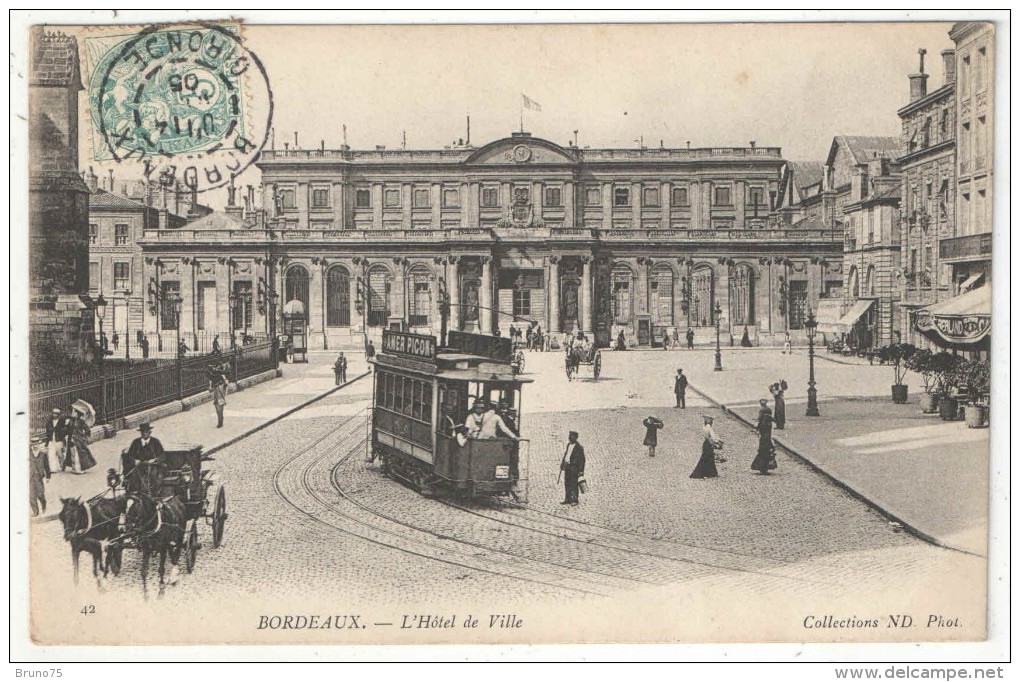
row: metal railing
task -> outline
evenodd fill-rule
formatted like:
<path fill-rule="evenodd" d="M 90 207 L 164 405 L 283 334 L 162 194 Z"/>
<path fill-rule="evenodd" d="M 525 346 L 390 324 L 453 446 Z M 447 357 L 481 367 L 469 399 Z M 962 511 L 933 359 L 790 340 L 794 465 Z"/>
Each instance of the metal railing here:
<path fill-rule="evenodd" d="M 96 424 L 109 424 L 130 414 L 195 395 L 208 389 L 207 368 L 214 363 L 226 366 L 228 379 L 235 382 L 278 367 L 278 356 L 275 341 L 260 341 L 221 352 L 173 358 L 153 358 L 125 363 L 109 359 L 98 370 L 70 377 L 39 382 L 31 387 L 30 404 L 30 423 L 33 436 L 44 431 L 46 422 L 54 408 L 65 410 L 76 400 L 82 399 L 90 403 L 96 411 Z"/>

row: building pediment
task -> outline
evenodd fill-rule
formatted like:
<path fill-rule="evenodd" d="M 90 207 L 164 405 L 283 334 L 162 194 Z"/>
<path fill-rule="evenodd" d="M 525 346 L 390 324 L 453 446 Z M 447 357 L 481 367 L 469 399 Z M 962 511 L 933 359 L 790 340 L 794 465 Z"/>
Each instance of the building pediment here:
<path fill-rule="evenodd" d="M 564 165 L 578 163 L 573 151 L 544 139 L 531 137 L 528 133 L 516 133 L 511 137 L 495 141 L 476 150 L 464 163 L 471 165 L 509 165 L 516 166 L 539 165 Z"/>

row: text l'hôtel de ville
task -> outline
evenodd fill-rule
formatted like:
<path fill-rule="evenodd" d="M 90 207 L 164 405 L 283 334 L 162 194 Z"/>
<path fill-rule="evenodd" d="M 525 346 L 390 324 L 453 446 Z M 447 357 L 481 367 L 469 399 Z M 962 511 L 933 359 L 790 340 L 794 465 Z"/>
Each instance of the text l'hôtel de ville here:
<path fill-rule="evenodd" d="M 403 614 L 398 618 L 382 622 L 374 622 L 360 614 L 286 614 L 284 615 L 260 615 L 256 629 L 261 630 L 362 630 L 371 627 L 407 630 L 459 629 L 518 629 L 524 627 L 524 619 L 514 614 L 492 614 L 478 615 Z"/>

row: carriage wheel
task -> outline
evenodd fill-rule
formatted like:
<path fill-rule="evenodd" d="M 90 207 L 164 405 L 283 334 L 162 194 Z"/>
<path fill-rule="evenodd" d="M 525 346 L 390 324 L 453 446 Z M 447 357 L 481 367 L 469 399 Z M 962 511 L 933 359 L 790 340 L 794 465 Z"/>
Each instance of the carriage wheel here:
<path fill-rule="evenodd" d="M 187 573 L 192 573 L 196 562 L 198 543 L 198 533 L 196 524 L 193 519 L 189 524 L 190 529 L 187 533 L 185 540 L 184 552 L 185 562 L 185 568 Z"/>
<path fill-rule="evenodd" d="M 601 370 L 602 360 L 601 351 L 596 351 L 594 358 L 593 369 L 593 375 L 596 381 L 600 378 Z"/>
<path fill-rule="evenodd" d="M 215 504 L 212 519 L 213 543 L 214 548 L 219 548 L 222 543 L 224 530 L 225 521 L 227 517 L 225 489 L 220 487 L 216 495 Z"/>

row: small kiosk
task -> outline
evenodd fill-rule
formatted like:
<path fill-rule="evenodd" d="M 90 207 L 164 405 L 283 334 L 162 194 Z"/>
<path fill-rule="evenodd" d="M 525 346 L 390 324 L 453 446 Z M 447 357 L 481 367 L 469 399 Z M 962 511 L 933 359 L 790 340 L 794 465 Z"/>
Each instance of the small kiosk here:
<path fill-rule="evenodd" d="M 280 350 L 290 356 L 292 362 L 307 362 L 307 328 L 304 303 L 298 300 L 291 300 L 285 304 L 283 310 L 284 332 L 287 336 L 287 345 Z"/>

